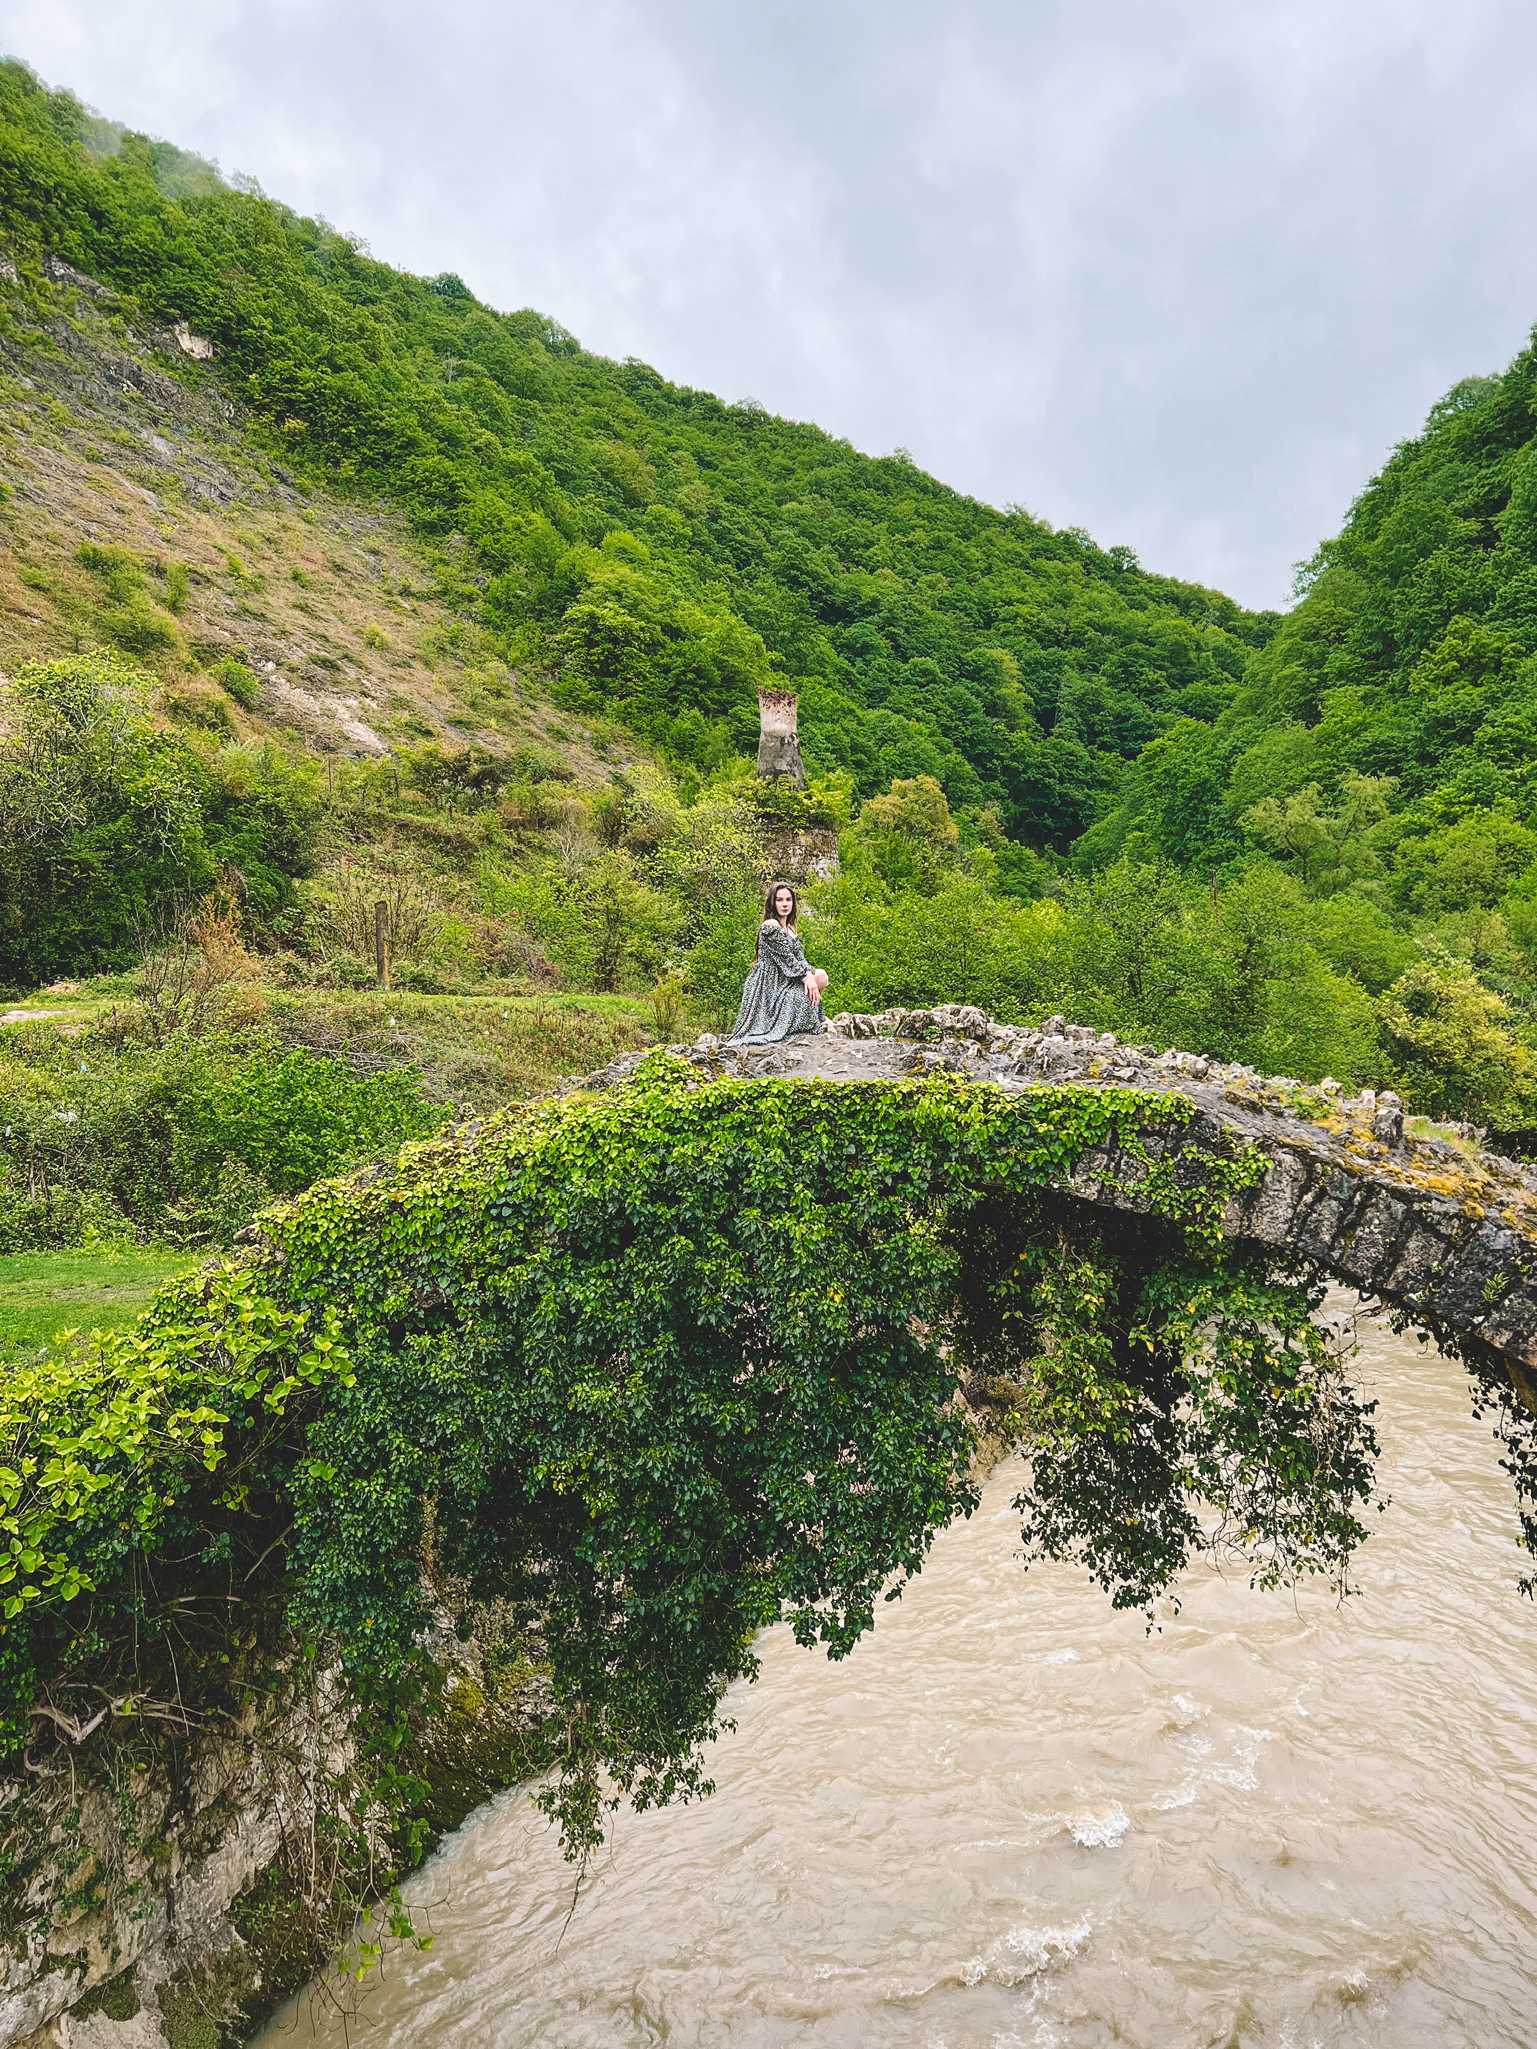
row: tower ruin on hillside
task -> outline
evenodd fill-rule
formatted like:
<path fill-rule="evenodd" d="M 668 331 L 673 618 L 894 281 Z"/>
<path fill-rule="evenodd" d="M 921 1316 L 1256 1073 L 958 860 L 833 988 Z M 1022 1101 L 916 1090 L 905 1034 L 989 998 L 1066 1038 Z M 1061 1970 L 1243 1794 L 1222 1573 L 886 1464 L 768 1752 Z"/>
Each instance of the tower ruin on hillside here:
<path fill-rule="evenodd" d="M 757 759 L 757 773 L 767 779 L 788 780 L 800 786 L 805 783 L 805 770 L 798 742 L 798 697 L 793 691 L 771 689 L 760 686 L 758 693 L 760 712 L 760 738 Z"/>

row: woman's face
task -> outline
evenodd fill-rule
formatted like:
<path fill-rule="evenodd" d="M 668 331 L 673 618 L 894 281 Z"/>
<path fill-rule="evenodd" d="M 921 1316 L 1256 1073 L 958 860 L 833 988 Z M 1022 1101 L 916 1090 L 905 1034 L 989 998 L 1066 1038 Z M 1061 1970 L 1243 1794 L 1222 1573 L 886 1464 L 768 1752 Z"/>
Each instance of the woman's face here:
<path fill-rule="evenodd" d="M 787 920 L 792 913 L 794 902 L 793 893 L 787 888 L 781 888 L 775 894 L 775 916 L 782 921 Z"/>

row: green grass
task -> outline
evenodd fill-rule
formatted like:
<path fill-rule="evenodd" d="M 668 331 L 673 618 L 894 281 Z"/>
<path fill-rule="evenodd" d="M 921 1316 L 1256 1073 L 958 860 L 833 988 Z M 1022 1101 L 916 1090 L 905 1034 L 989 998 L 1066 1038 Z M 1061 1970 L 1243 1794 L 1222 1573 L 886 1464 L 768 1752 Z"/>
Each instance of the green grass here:
<path fill-rule="evenodd" d="M 160 1284 L 198 1264 L 204 1255 L 157 1246 L 110 1245 L 87 1249 L 26 1253 L 0 1257 L 0 1361 L 42 1349 L 58 1341 L 67 1331 L 114 1327 L 130 1321 L 144 1309 Z"/>
<path fill-rule="evenodd" d="M 641 995 L 550 993 L 537 996 L 427 995 L 413 992 L 296 990 L 257 984 L 246 987 L 267 1019 L 288 1041 L 352 1060 L 364 1071 L 409 1064 L 419 1066 L 427 1093 L 435 1100 L 455 1103 L 461 1112 L 485 1115 L 505 1104 L 545 1093 L 560 1077 L 592 1072 L 621 1052 L 647 1043 L 656 1037 L 649 1005 Z M 0 1019 L 10 1010 L 45 1010 L 47 1023 L 70 1038 L 133 1006 L 115 992 L 126 978 L 101 977 L 71 997 L 38 992 L 0 1002 Z M 27 1029 L 19 1020 L 12 1028 L 0 1024 L 0 1058 L 10 1032 Z"/>
<path fill-rule="evenodd" d="M 652 1039 L 650 1009 L 634 996 L 555 994 L 540 997 L 436 996 L 370 990 L 355 992 L 268 992 L 271 1019 L 290 1037 L 324 1052 L 345 1053 L 364 1066 L 416 1063 L 430 1096 L 482 1116 L 509 1102 L 545 1093 L 559 1077 L 594 1071 L 622 1052 Z"/>

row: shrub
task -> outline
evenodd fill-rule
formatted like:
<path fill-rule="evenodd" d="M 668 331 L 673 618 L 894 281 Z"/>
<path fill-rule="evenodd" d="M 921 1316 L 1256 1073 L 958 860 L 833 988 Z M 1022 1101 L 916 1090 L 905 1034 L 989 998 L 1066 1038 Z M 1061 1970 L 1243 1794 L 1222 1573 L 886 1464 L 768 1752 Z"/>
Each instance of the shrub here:
<path fill-rule="evenodd" d="M 186 644 L 182 630 L 175 618 L 152 603 L 147 596 L 137 595 L 124 604 L 107 608 L 100 614 L 101 624 L 108 637 L 126 652 L 143 660 L 186 654 Z"/>
<path fill-rule="evenodd" d="M 343 949 L 330 954 L 325 963 L 327 977 L 333 986 L 339 989 L 362 989 L 374 986 L 377 980 L 376 964 Z"/>
<path fill-rule="evenodd" d="M 547 861 L 519 874 L 500 878 L 492 888 L 483 882 L 483 901 L 499 915 L 512 917 L 557 964 L 568 984 L 610 991 L 655 977 L 681 926 L 682 915 L 677 903 L 645 879 L 632 856 L 616 848 L 575 869 Z"/>
<path fill-rule="evenodd" d="M 252 981 L 258 966 L 243 946 L 234 909 L 228 898 L 212 897 L 180 919 L 173 930 L 147 943 L 131 989 L 138 1003 L 123 1024 L 123 1036 L 141 1036 L 157 1046 L 177 1034 L 194 1037 L 260 1015 L 261 999 L 247 990 L 247 1002 L 240 1002 L 239 985 Z"/>
<path fill-rule="evenodd" d="M 829 1009 L 878 1011 L 897 1005 L 919 1007 L 950 1001 L 974 1002 L 1005 1021 L 1023 1021 L 1052 1007 L 1064 984 L 1066 923 L 1056 903 L 1024 905 L 994 896 L 980 879 L 957 872 L 933 894 L 889 897 L 852 875 L 813 891 L 802 935 L 809 959 L 830 972 Z"/>
<path fill-rule="evenodd" d="M 1399 1084 L 1414 1109 L 1435 1118 L 1475 1121 L 1508 1129 L 1520 1127 L 1533 1112 L 1534 1059 L 1514 1033 L 1509 1006 L 1482 985 L 1468 964 L 1427 943 L 1425 958 L 1399 978 L 1380 1000 L 1379 1008 Z"/>
<path fill-rule="evenodd" d="M 374 872 L 348 863 L 330 870 L 312 895 L 312 925 L 325 951 L 371 962 L 375 956 L 377 905 L 385 905 L 386 944 L 391 961 L 402 963 L 420 960 L 430 952 L 443 924 L 443 911 L 431 891 L 408 875 Z"/>
<path fill-rule="evenodd" d="M 727 1029 L 735 1019 L 746 979 L 752 967 L 762 903 L 745 898 L 735 903 L 723 902 L 697 923 L 695 940 L 687 955 L 686 984 L 717 1029 Z M 830 1009 L 853 1008 L 841 990 L 829 1004 Z"/>
<path fill-rule="evenodd" d="M 4 706 L 8 727 L 0 741 L 0 977 L 34 986 L 63 974 L 123 968 L 137 951 L 136 932 L 158 907 L 174 905 L 211 887 L 217 871 L 205 828 L 206 769 L 179 739 L 156 731 L 149 713 L 151 680 L 114 655 L 92 654 L 24 666 L 16 672 Z"/>
<path fill-rule="evenodd" d="M 675 1042 L 680 1036 L 686 1012 L 684 984 L 675 973 L 668 973 L 659 979 L 650 993 L 649 1002 L 658 1036 L 665 1042 Z"/>
<path fill-rule="evenodd" d="M 0 703 L 0 979 L 34 986 L 62 975 L 121 970 L 137 956 L 145 932 L 170 930 L 181 910 L 224 878 L 238 892 L 247 921 L 271 920 L 291 906 L 295 881 L 312 867 L 320 812 L 317 769 L 273 746 L 227 746 L 215 755 L 155 726 L 149 712 L 154 681 L 141 669 L 113 655 L 98 653 L 20 667 Z M 198 717 L 227 723 L 227 706 L 206 686 L 176 686 Z"/>
<path fill-rule="evenodd" d="M 35 1194 L 7 1179 L 0 1181 L 0 1256 L 32 1251 L 66 1249 L 119 1239 L 129 1234 L 125 1218 L 109 1197 L 93 1189 L 63 1188 Z"/>
<path fill-rule="evenodd" d="M 243 661 L 235 658 L 228 658 L 219 662 L 212 671 L 214 679 L 226 693 L 245 709 L 254 710 L 259 699 L 260 687 L 258 678 Z"/>
<path fill-rule="evenodd" d="M 233 736 L 234 723 L 224 696 L 207 684 L 195 681 L 173 684 L 164 689 L 163 698 L 167 714 L 179 722 L 226 737 Z"/>
<path fill-rule="evenodd" d="M 261 1191 L 288 1195 L 360 1158 L 436 1127 L 444 1112 L 427 1102 L 411 1069 L 365 1075 L 303 1049 L 285 1050 L 267 1028 L 243 1037 L 173 1035 L 156 1046 L 90 1033 L 69 1041 L 45 1025 L 6 1033 L 0 1055 L 0 1249 L 47 1248 L 120 1233 L 176 1234 L 193 1243 L 217 1231 L 220 1216 L 246 1220 Z"/>
<path fill-rule="evenodd" d="M 431 965 L 420 963 L 406 963 L 392 977 L 394 984 L 402 990 L 429 995 L 439 995 L 447 993 L 450 985 L 441 973 Z"/>
<path fill-rule="evenodd" d="M 569 766 L 542 750 L 530 747 L 516 749 L 511 758 L 510 769 L 512 780 L 532 785 L 553 781 L 568 782 L 574 780 L 574 773 Z"/>

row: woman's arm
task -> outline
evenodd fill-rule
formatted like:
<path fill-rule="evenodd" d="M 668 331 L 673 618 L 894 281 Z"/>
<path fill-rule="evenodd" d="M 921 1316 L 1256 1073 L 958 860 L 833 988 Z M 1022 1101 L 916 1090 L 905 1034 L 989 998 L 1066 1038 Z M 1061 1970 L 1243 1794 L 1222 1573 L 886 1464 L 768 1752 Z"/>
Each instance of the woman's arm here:
<path fill-rule="evenodd" d="M 803 980 L 810 971 L 799 938 L 794 932 L 773 922 L 765 922 L 761 929 L 759 950 L 760 956 L 767 959 L 789 980 Z"/>

